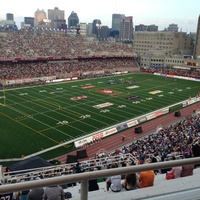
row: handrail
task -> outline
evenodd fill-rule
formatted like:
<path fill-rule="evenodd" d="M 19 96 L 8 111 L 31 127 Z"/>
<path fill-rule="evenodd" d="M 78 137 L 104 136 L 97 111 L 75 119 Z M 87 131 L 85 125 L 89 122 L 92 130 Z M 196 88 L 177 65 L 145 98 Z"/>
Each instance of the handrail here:
<path fill-rule="evenodd" d="M 88 184 L 88 180 L 102 177 L 106 177 L 116 175 L 117 175 L 140 172 L 142 171 L 159 169 L 185 165 L 192 164 L 199 164 L 200 162 L 200 157 L 195 158 L 185 159 L 163 162 L 147 164 L 133 166 L 117 168 L 105 170 L 95 171 L 77 174 L 68 175 L 66 176 L 62 176 L 51 178 L 31 181 L 19 183 L 4 185 L 0 186 L 0 193 L 4 193 L 18 191 L 26 190 L 34 188 L 43 187 L 54 185 L 62 184 L 66 183 L 75 182 L 81 181 L 81 190 L 80 199 L 83 200 L 87 200 L 88 198 L 88 190 L 87 192 Z"/>
<path fill-rule="evenodd" d="M 45 174 L 43 173 L 49 172 L 55 170 L 66 168 L 68 171 L 64 171 L 63 173 L 69 172 L 73 170 L 71 170 L 69 169 L 76 165 L 77 162 L 73 162 L 75 163 L 70 163 L 58 165 L 54 165 L 45 167 L 35 168 L 28 169 L 15 171 L 3 172 L 3 177 L 9 180 L 8 175 L 10 178 L 10 179 L 14 176 L 20 178 L 21 176 L 24 177 L 29 174 L 30 176 L 30 173 L 34 175 L 34 174 L 38 174 L 40 173 Z M 137 162 L 138 160 L 130 153 L 126 153 L 128 154 L 122 154 L 111 156 L 93 159 L 86 160 L 82 161 L 79 162 L 81 167 L 85 167 L 85 165 L 89 165 L 86 167 L 90 168 L 94 168 L 100 166 L 104 166 L 110 164 L 109 161 L 111 158 L 113 164 L 114 163 L 120 163 L 122 158 L 125 160 L 127 159 L 131 159 Z M 115 162 L 114 160 L 115 158 Z M 62 172 L 61 173 L 62 175 Z"/>

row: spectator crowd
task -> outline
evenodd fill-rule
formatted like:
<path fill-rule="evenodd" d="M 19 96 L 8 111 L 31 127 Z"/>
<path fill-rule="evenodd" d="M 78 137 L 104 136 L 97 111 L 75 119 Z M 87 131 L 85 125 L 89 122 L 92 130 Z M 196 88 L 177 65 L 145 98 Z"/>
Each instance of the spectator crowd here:
<path fill-rule="evenodd" d="M 1 45 L 0 54 L 0 58 L 31 58 L 44 57 L 42 58 L 49 57 L 60 57 L 64 56 L 69 57 L 80 55 L 99 54 L 99 53 L 116 54 L 116 52 L 120 53 L 129 54 L 133 54 L 133 50 L 128 45 L 121 43 L 112 43 L 107 41 L 101 42 L 96 41 L 87 39 L 87 37 L 80 35 L 72 36 L 65 34 L 56 34 L 53 32 L 47 32 L 49 33 L 41 32 L 37 33 L 29 32 L 18 32 L 16 33 L 9 33 L 0 35 L 0 47 Z"/>
<path fill-rule="evenodd" d="M 182 69 L 180 68 L 173 68 L 165 67 L 167 68 L 159 67 L 151 67 L 149 68 L 140 70 L 143 72 L 152 73 L 159 73 L 171 75 L 175 75 L 179 76 L 195 78 L 200 79 L 200 70 L 197 68 L 190 68 L 190 67 Z"/>
<path fill-rule="evenodd" d="M 36 175 L 32 172 L 25 175 L 21 179 L 15 174 L 10 180 L 8 172 L 7 175 L 7 183 L 14 183 L 18 181 L 25 181 L 34 180 L 70 174 L 87 172 L 97 170 L 114 168 L 127 166 L 148 164 L 156 162 L 167 162 L 168 160 L 185 159 L 193 157 L 200 157 L 200 113 L 197 112 L 184 118 L 178 122 L 169 126 L 161 128 L 156 133 L 148 135 L 141 139 L 135 141 L 131 144 L 122 147 L 116 151 L 111 152 L 107 154 L 102 153 L 98 158 L 91 160 L 87 160 L 68 165 L 70 168 L 63 166 L 58 166 L 52 170 L 48 170 L 44 173 L 36 171 Z M 198 166 L 190 165 L 185 165 L 166 169 L 156 170 L 152 170 L 119 176 L 119 175 L 104 178 L 106 191 L 120 192 L 122 190 L 133 190 L 141 188 L 153 186 L 154 184 L 155 175 L 159 173 L 166 173 L 166 178 L 169 178 L 168 174 L 173 174 L 170 178 L 178 178 L 193 175 L 193 169 Z M 89 180 L 89 191 L 98 190 L 98 179 Z M 76 184 L 75 182 L 62 187 L 66 188 Z"/>
<path fill-rule="evenodd" d="M 0 63 L 0 79 L 11 80 L 19 79 L 34 78 L 52 76 L 56 76 L 57 78 L 62 77 L 68 74 L 69 73 L 75 73 L 75 74 L 80 76 L 80 78 L 88 77 L 88 74 L 84 75 L 84 72 L 90 72 L 94 75 L 97 71 L 101 72 L 100 75 L 102 76 L 110 70 L 122 68 L 122 69 L 126 69 L 128 67 L 132 68 L 136 68 L 137 67 L 134 60 L 131 58 L 123 58 L 125 59 L 118 58 L 102 59 L 104 58 L 100 59 L 88 59 L 80 60 L 77 62 L 53 62 L 55 63 L 48 62 L 42 62 L 20 63 L 9 63 L 11 62 L 4 63 Z M 95 74 L 98 75 L 100 74 Z"/>

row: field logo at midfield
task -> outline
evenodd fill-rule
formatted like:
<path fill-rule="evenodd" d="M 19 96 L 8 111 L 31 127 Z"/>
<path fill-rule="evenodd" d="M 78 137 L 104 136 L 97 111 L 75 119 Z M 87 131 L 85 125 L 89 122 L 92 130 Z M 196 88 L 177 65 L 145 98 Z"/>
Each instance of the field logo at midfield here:
<path fill-rule="evenodd" d="M 95 86 L 93 85 L 86 85 L 88 86 L 83 86 L 82 89 L 86 89 L 95 88 Z"/>
<path fill-rule="evenodd" d="M 164 91 L 157 90 L 149 92 L 151 94 L 157 94 L 162 92 Z"/>
<path fill-rule="evenodd" d="M 93 107 L 98 109 L 106 107 L 113 105 L 115 104 L 108 102 L 105 103 L 101 104 L 100 104 L 93 106 Z"/>
<path fill-rule="evenodd" d="M 96 91 L 107 95 L 114 95 L 121 94 L 121 92 L 118 92 L 118 91 L 105 88 L 105 89 L 102 90 L 98 90 Z"/>
<path fill-rule="evenodd" d="M 128 89 L 134 89 L 139 87 L 141 86 L 133 85 L 135 86 L 130 86 L 126 88 Z"/>
<path fill-rule="evenodd" d="M 81 96 L 79 96 L 70 98 L 71 100 L 75 100 L 86 99 L 88 97 L 84 95 Z"/>

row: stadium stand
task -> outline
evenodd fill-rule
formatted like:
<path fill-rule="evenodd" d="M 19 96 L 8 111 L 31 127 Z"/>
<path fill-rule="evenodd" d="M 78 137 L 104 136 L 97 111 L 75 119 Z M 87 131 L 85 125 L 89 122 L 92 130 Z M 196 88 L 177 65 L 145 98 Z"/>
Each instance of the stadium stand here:
<path fill-rule="evenodd" d="M 198 189 L 200 185 L 198 180 L 200 177 L 200 170 L 199 168 L 194 170 L 194 174 L 193 176 L 176 179 L 170 180 L 166 180 L 165 175 L 163 174 L 155 175 L 154 186 L 146 188 L 138 189 L 130 191 L 127 191 L 123 188 L 121 192 L 115 193 L 111 191 L 107 192 L 105 191 L 106 183 L 104 182 L 98 183 L 99 185 L 99 190 L 97 191 L 89 192 L 88 195 L 88 200 L 97 199 L 95 200 L 110 199 L 130 200 L 132 199 L 136 200 L 147 199 L 151 200 L 156 199 L 166 199 L 164 200 L 171 199 L 198 199 L 200 192 Z M 77 186 L 71 187 L 64 190 L 66 191 L 70 191 L 72 194 L 73 200 L 79 200 L 80 198 L 80 186 L 78 183 Z"/>
<path fill-rule="evenodd" d="M 4 172 L 3 175 L 4 182 L 9 183 L 11 183 L 13 179 L 18 180 L 23 182 L 24 181 L 34 180 L 38 178 L 49 178 L 64 175 L 72 174 L 76 173 L 76 166 L 77 162 L 68 164 L 60 165 L 55 165 L 47 167 L 37 168 L 31 168 L 31 165 L 28 170 L 27 168 L 27 164 L 26 160 L 22 162 L 26 163 L 25 164 L 24 169 L 25 170 L 13 171 Z M 82 172 L 87 172 L 91 170 L 92 169 L 107 169 L 112 164 L 117 164 L 118 166 L 122 166 L 121 165 L 122 160 L 126 162 L 129 165 L 134 162 L 134 163 L 138 163 L 137 159 L 132 156 L 132 154 L 128 153 L 129 154 L 124 154 L 104 157 L 95 159 L 91 159 L 82 161 L 81 160 L 79 164 Z M 21 168 L 23 168 L 23 165 L 21 165 Z"/>
<path fill-rule="evenodd" d="M 100 43 L 88 41 L 82 36 L 71 37 L 64 34 L 57 34 L 49 32 L 38 33 L 22 32 L 11 33 L 0 35 L 0 43 L 1 47 L 0 52 L 0 79 L 10 80 L 48 76 L 57 76 L 53 78 L 59 78 L 66 74 L 71 73 L 72 77 L 74 72 L 81 78 L 90 78 L 107 75 L 119 69 L 125 70 L 128 66 L 133 69 L 138 67 L 134 59 L 135 56 L 131 48 L 122 43 L 116 44 L 105 42 Z M 130 166 L 139 164 L 143 165 L 144 159 L 148 158 L 155 159 L 156 162 L 169 161 L 174 156 L 180 160 L 187 154 L 196 157 L 200 156 L 196 149 L 199 148 L 200 140 L 200 126 L 199 122 L 200 118 L 200 113 L 195 113 L 168 127 L 160 128 L 156 134 L 151 134 L 126 146 L 121 147 L 118 153 L 115 151 L 100 155 L 96 158 L 82 161 L 78 164 L 82 172 L 88 173 L 92 169 L 107 169 L 113 163 L 117 164 L 120 169 L 124 162 L 126 166 Z M 200 185 L 199 181 L 200 175 L 200 170 L 196 168 L 193 176 L 170 180 L 165 180 L 165 174 L 160 174 L 161 171 L 156 172 L 154 186 L 147 188 L 128 192 L 123 190 L 119 193 L 105 192 L 105 181 L 99 182 L 99 191 L 89 192 L 88 199 L 135 199 L 160 199 L 164 197 L 167 199 L 198 199 L 200 193 L 198 189 Z M 24 173 L 23 171 L 5 172 L 2 180 L 5 185 L 13 185 L 9 183 L 24 182 L 30 183 L 38 178 L 49 181 L 53 178 L 64 177 L 64 175 L 72 175 L 77 172 L 77 162 L 64 165 L 34 169 L 29 172 Z M 172 70 L 165 69 L 164 73 L 175 74 L 199 78 L 200 76 L 199 71 Z M 69 187 L 64 191 L 72 193 L 72 199 L 80 199 L 80 189 L 79 181 L 75 182 L 77 186 Z M 105 70 L 103 74 L 83 73 L 90 71 L 97 71 Z M 144 71 L 150 73 L 160 71 L 160 69 L 149 69 Z M 69 62 L 69 60 L 78 60 L 78 62 Z M 39 84 L 44 83 L 39 78 L 38 80 Z M 59 62 L 49 62 L 57 59 Z M 46 181 L 46 185 L 50 184 Z"/>
<path fill-rule="evenodd" d="M 149 68 L 140 70 L 143 72 L 150 73 L 159 73 L 171 75 L 176 75 L 186 77 L 188 77 L 200 79 L 200 70 L 198 68 L 194 67 L 193 68 L 189 67 L 186 69 L 170 68 L 166 67 L 168 68 L 156 67 L 151 67 Z"/>
<path fill-rule="evenodd" d="M 164 163 L 169 160 L 174 156 L 180 160 L 183 160 L 185 155 L 191 154 L 193 156 L 197 157 L 200 155 L 195 150 L 199 145 L 199 133 L 200 129 L 199 122 L 200 113 L 195 113 L 185 118 L 174 124 L 159 130 L 157 134 L 147 136 L 126 147 L 123 146 L 120 151 L 116 155 L 116 151 L 110 153 L 106 156 L 103 152 L 98 158 L 82 161 L 79 164 L 81 172 L 90 173 L 89 171 L 96 169 L 100 170 L 109 168 L 110 165 L 114 163 L 118 165 L 119 169 L 124 161 L 126 166 L 139 165 L 143 166 L 141 160 L 148 158 L 154 159 L 155 155 L 151 150 L 154 149 L 161 153 L 156 155 L 156 162 L 166 161 Z M 162 170 L 156 171 L 155 182 L 152 190 L 150 188 L 134 190 L 134 199 L 142 199 L 146 198 L 153 199 L 151 198 L 161 199 L 161 195 L 171 198 L 172 193 L 177 199 L 185 191 L 194 190 L 192 194 L 188 191 L 187 195 L 191 195 L 195 199 L 195 195 L 200 194 L 196 190 L 199 185 L 198 181 L 200 174 L 199 168 L 194 170 L 194 175 L 189 177 L 184 177 L 171 180 L 166 180 L 166 176 Z M 26 181 L 35 180 L 38 178 L 45 180 L 46 178 L 61 177 L 64 175 L 71 175 L 77 172 L 77 163 L 64 164 L 66 165 L 49 167 L 41 169 L 35 169 L 28 173 L 12 172 L 4 173 L 4 183 L 11 183 L 19 181 L 23 182 Z M 99 182 L 99 190 L 94 192 L 89 192 L 89 199 L 115 198 L 116 193 L 109 192 L 105 192 L 105 178 L 100 180 L 104 182 Z M 65 190 L 71 192 L 74 199 L 79 199 L 80 184 L 76 182 L 73 187 L 69 187 Z M 145 148 L 147 154 L 142 153 L 140 154 L 135 154 L 142 151 L 139 150 L 135 152 L 130 150 L 130 147 L 135 145 L 139 148 L 146 146 Z M 131 192 L 122 192 L 119 193 L 121 199 L 131 199 Z M 161 149 L 152 148 L 153 146 L 158 147 L 161 143 L 160 147 L 164 148 L 164 153 L 163 155 Z M 191 148 L 188 148 L 187 144 L 191 144 Z M 145 157 L 143 159 L 141 155 Z M 160 156 L 164 155 L 164 157 Z"/>
<path fill-rule="evenodd" d="M 81 189 L 87 189 L 82 186 L 82 181 L 79 185 L 79 181 L 85 177 L 82 175 L 87 175 L 87 178 L 99 177 L 103 175 L 104 177 L 116 174 L 122 173 L 122 169 L 118 168 L 116 169 L 104 170 L 97 172 L 90 172 L 82 174 L 82 173 L 76 175 L 70 176 L 62 176 L 49 179 L 49 182 L 43 179 L 43 180 L 30 181 L 23 184 L 23 182 L 20 184 L 9 184 L 11 191 L 17 191 L 18 188 L 27 189 L 33 187 L 44 186 L 48 184 L 53 185 L 60 182 L 61 183 L 65 182 L 67 183 L 73 180 L 78 183 L 77 185 L 66 188 L 64 192 L 70 192 L 72 195 L 72 199 L 84 199 L 82 200 L 89 199 L 110 199 L 119 198 L 123 200 L 128 199 L 181 199 L 179 198 L 186 199 L 198 199 L 199 191 L 199 181 L 200 173 L 199 168 L 194 170 L 194 174 L 195 175 L 171 180 L 166 180 L 165 175 L 155 175 L 154 186 L 146 188 L 138 189 L 130 191 L 123 190 L 117 193 L 109 191 L 110 192 L 105 192 L 105 182 L 99 183 L 99 190 L 90 192 L 86 196 L 86 190 Z M 150 165 L 142 166 L 134 170 L 135 166 L 124 169 L 123 167 L 123 172 L 126 173 L 140 169 L 140 171 L 144 170 L 144 166 L 146 170 L 150 169 L 151 163 Z M 0 193 L 3 191 L 9 191 L 7 185 L 0 187 Z M 173 164 L 171 163 L 166 166 L 168 167 Z M 175 164 L 180 166 L 180 162 Z M 98 174 L 99 172 L 103 172 L 99 175 Z M 196 159 L 195 162 L 200 161 Z M 83 182 L 83 184 L 87 182 Z"/>
<path fill-rule="evenodd" d="M 136 64 L 132 58 L 125 58 L 122 60 L 121 58 L 99 59 L 94 58 L 89 60 L 80 60 L 77 62 L 67 62 L 61 61 L 54 63 L 48 62 L 14 63 L 6 62 L 8 63 L 0 63 L 0 69 L 1 73 L 0 75 L 0 79 L 13 80 L 18 79 L 37 78 L 41 77 L 41 80 L 37 79 L 40 81 L 42 80 L 42 77 L 53 76 L 56 78 L 63 78 L 67 76 L 67 74 L 71 73 L 71 76 L 75 76 L 74 73 L 81 79 L 86 78 L 93 78 L 107 75 L 111 75 L 111 72 L 115 71 L 118 69 L 124 70 L 128 68 L 129 70 L 133 68 L 137 68 Z M 98 70 L 100 73 L 91 73 Z M 90 73 L 85 73 L 89 71 Z"/>
<path fill-rule="evenodd" d="M 31 59 L 29 58 L 46 57 L 44 58 L 51 57 L 60 57 L 64 56 L 68 57 L 72 56 L 83 55 L 89 56 L 91 54 L 93 55 L 101 53 L 103 55 L 116 54 L 116 52 L 120 52 L 120 54 L 127 55 L 125 54 L 133 55 L 132 49 L 125 44 L 121 43 L 110 43 L 107 41 L 99 43 L 99 42 L 90 41 L 85 37 L 80 35 L 76 35 L 75 37 L 64 34 L 56 34 L 53 32 L 24 32 L 20 31 L 17 33 L 11 33 L 0 35 L 1 47 L 2 47 L 0 51 L 1 58 L 20 58 L 26 58 Z"/>

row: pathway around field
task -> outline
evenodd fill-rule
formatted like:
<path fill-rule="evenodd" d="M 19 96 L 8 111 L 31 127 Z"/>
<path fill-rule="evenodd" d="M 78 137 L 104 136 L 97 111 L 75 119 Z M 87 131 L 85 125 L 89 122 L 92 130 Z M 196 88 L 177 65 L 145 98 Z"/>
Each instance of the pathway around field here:
<path fill-rule="evenodd" d="M 141 125 L 143 132 L 139 134 L 135 134 L 135 127 L 129 129 L 104 139 L 100 142 L 92 145 L 86 148 L 87 153 L 88 157 L 80 160 L 87 160 L 93 157 L 95 157 L 96 153 L 100 150 L 103 149 L 107 152 L 114 150 L 120 147 L 125 146 L 129 144 L 133 141 L 140 138 L 144 137 L 144 136 L 149 134 L 155 132 L 157 128 L 159 125 L 166 126 L 180 120 L 185 117 L 191 114 L 192 114 L 194 109 L 196 110 L 200 109 L 200 103 L 196 103 L 194 104 L 189 106 L 181 109 L 180 111 L 181 115 L 180 117 L 175 117 L 173 112 L 160 117 L 145 123 Z M 76 149 L 78 150 L 59 157 L 55 159 L 61 160 L 61 164 L 65 164 L 67 156 L 68 155 L 76 155 L 76 151 L 83 150 L 83 148 L 81 149 Z M 122 139 L 123 134 L 125 136 L 125 140 L 123 142 Z"/>

